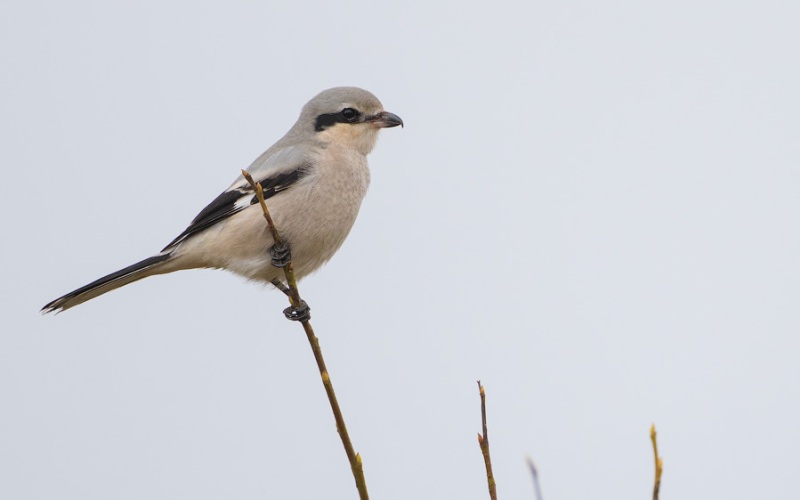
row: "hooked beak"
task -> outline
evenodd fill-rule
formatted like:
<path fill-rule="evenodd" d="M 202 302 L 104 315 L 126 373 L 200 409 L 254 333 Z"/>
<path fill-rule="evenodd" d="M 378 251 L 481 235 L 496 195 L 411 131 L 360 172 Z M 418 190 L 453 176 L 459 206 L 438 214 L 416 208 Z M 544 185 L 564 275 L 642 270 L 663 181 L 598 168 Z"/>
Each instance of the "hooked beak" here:
<path fill-rule="evenodd" d="M 399 126 L 403 127 L 404 124 L 402 119 L 400 117 L 393 113 L 385 111 L 382 111 L 374 115 L 369 116 L 366 121 L 373 124 L 377 127 L 382 128 L 389 128 Z"/>

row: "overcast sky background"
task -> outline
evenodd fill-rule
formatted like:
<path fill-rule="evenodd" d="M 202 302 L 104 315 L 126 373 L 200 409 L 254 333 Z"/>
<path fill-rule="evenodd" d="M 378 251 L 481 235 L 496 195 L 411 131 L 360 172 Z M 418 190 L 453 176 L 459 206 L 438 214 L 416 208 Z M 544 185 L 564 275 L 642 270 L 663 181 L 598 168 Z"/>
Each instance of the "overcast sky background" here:
<path fill-rule="evenodd" d="M 781 498 L 797 491 L 800 408 L 800 141 L 800 3 L 787 1 L 442 3 L 428 2 L 132 2 L 3 0 L 0 15 L 0 110 L 3 233 L 0 257 L 3 326 L 0 343 L 0 499 L 285 498 L 356 498 L 353 480 L 302 328 L 283 319 L 284 296 L 223 272 L 193 271 L 147 279 L 57 316 L 39 316 L 43 303 L 160 250 L 247 165 L 292 126 L 305 101 L 330 86 L 355 85 L 371 90 L 407 127 L 385 131 L 372 157 L 372 185 L 353 232 L 333 262 L 302 283 L 356 449 L 362 453 L 369 490 L 374 499 L 486 499 L 486 479 L 476 436 L 481 427 L 476 379 L 487 386 L 492 455 L 501 499 L 534 498 L 525 456 L 538 463 L 545 500 L 588 498 L 650 498 L 654 471 L 648 428 L 655 421 L 665 465 L 661 498 Z"/>

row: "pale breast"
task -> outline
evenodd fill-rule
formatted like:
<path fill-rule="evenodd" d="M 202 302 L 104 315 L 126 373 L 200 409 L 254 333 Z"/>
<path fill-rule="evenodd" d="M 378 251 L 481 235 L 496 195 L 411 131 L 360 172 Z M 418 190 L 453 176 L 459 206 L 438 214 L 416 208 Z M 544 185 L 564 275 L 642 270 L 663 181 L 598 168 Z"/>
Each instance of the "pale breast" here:
<path fill-rule="evenodd" d="M 314 271 L 331 258 L 344 242 L 356 219 L 369 184 L 370 176 L 366 157 L 351 150 L 340 150 L 330 147 L 318 155 L 308 176 L 285 196 L 277 196 L 270 206 L 278 229 L 291 244 L 295 270 L 301 277 Z"/>

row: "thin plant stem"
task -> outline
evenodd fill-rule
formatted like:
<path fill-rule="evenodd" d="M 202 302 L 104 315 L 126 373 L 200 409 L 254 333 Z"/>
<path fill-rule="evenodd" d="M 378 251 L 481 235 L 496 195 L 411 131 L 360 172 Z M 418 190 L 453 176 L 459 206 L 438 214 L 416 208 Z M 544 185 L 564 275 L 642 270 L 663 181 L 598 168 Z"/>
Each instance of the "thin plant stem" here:
<path fill-rule="evenodd" d="M 369 498 L 360 454 L 356 453 L 351 442 L 337 398 L 327 369 L 319 343 L 319 342 L 308 319 L 300 321 L 307 337 L 319 370 L 321 378 L 333 412 L 336 423 L 336 427 L 347 455 L 356 484 L 360 499 L 365 500 Z M 242 169 L 242 174 L 255 191 L 271 233 L 275 245 L 282 246 L 283 242 L 266 205 L 261 184 L 255 182 L 248 172 Z M 303 303 L 300 297 L 291 260 L 284 268 L 288 288 L 279 281 L 273 281 L 273 285 L 288 295 L 291 306 L 296 307 Z"/>
<path fill-rule="evenodd" d="M 482 425 L 482 434 L 478 433 L 478 440 L 485 464 L 489 492 L 491 500 L 497 500 L 496 487 L 496 483 L 493 475 L 490 455 L 488 435 L 486 412 L 485 390 L 480 381 L 477 382 L 479 388 L 481 403 Z"/>
<path fill-rule="evenodd" d="M 532 476 L 535 492 L 536 500 L 543 500 L 537 468 L 534 462 L 529 456 L 527 459 L 527 463 Z"/>
<path fill-rule="evenodd" d="M 658 500 L 659 496 L 660 486 L 663 469 L 663 460 L 658 453 L 656 430 L 654 424 L 651 425 L 650 434 L 654 455 L 655 469 L 655 475 L 653 493 L 653 500 Z"/>

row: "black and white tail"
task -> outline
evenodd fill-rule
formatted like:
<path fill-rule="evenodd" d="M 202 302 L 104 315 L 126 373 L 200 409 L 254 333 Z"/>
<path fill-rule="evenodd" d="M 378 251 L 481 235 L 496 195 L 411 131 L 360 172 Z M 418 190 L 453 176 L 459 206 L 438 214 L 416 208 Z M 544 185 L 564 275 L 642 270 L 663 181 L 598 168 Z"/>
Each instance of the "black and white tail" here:
<path fill-rule="evenodd" d="M 164 266 L 170 259 L 172 253 L 163 253 L 148 258 L 125 268 L 110 274 L 75 290 L 45 305 L 42 309 L 41 313 L 59 312 L 75 306 L 113 290 L 146 277 L 176 270 L 171 266 Z"/>

